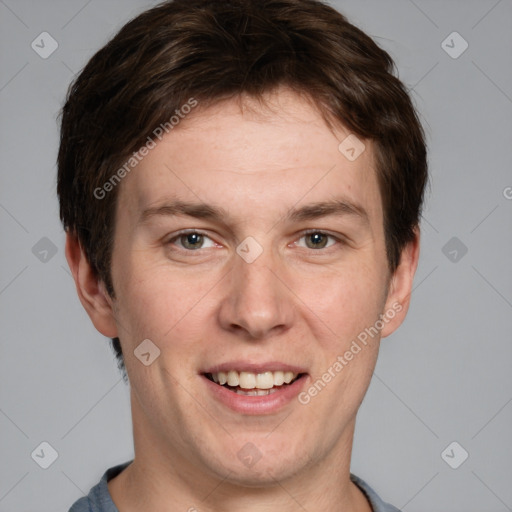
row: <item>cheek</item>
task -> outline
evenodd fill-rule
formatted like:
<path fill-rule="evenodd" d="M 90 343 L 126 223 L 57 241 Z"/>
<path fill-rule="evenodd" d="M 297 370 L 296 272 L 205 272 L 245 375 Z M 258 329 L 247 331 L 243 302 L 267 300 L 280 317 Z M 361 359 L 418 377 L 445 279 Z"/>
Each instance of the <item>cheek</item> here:
<path fill-rule="evenodd" d="M 182 271 L 169 267 L 165 262 L 151 263 L 151 254 L 139 253 L 135 259 L 115 262 L 123 269 L 123 274 L 119 276 L 118 297 L 119 321 L 126 326 L 125 340 L 131 345 L 136 345 L 146 338 L 153 340 L 162 350 L 173 340 L 200 339 L 201 328 L 204 332 L 204 319 L 207 315 L 207 309 L 211 307 L 211 301 L 215 294 L 213 289 L 219 277 L 213 273 Z M 174 351 L 186 348 L 187 343 L 173 344 Z"/>
<path fill-rule="evenodd" d="M 368 388 L 378 355 L 380 334 L 375 325 L 382 311 L 385 299 L 385 280 L 374 270 L 353 267 L 351 271 L 336 274 L 317 280 L 316 292 L 311 290 L 307 303 L 311 305 L 308 317 L 309 327 L 320 350 L 316 351 L 316 360 L 310 384 L 304 391 L 300 398 L 302 404 L 311 406 L 309 418 L 312 428 L 322 429 L 325 435 L 325 442 L 338 436 L 340 431 L 355 414 Z M 327 417 L 333 420 L 326 426 L 323 418 Z M 307 295 L 307 286 L 301 289 L 301 294 Z"/>
<path fill-rule="evenodd" d="M 118 257 L 113 265 L 117 270 L 115 284 L 118 306 L 120 323 L 124 323 L 131 342 L 136 343 L 139 338 L 157 339 L 165 332 L 163 323 L 167 325 L 167 330 L 172 327 L 173 316 L 171 312 L 176 311 L 168 301 L 168 294 L 176 293 L 176 287 L 174 281 L 164 282 L 160 277 L 161 272 L 153 265 L 149 266 L 144 260 L 143 253 L 136 258 Z"/>
<path fill-rule="evenodd" d="M 297 293 L 309 310 L 308 319 L 326 334 L 318 339 L 331 340 L 334 349 L 341 348 L 366 328 L 374 324 L 379 317 L 385 300 L 385 279 L 376 271 L 376 267 L 372 267 L 360 265 L 318 275 L 310 279 L 296 279 Z"/>

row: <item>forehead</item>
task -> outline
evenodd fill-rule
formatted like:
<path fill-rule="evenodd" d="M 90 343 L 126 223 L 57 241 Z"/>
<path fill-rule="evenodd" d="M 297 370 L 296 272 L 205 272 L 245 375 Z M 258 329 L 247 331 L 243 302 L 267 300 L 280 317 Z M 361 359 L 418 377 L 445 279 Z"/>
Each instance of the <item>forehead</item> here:
<path fill-rule="evenodd" d="M 343 197 L 350 202 L 364 205 L 370 215 L 378 218 L 382 214 L 374 164 L 372 142 L 357 140 L 342 125 L 332 130 L 327 126 L 320 113 L 309 101 L 293 92 L 282 89 L 265 99 L 265 104 L 253 99 L 223 101 L 207 108 L 198 107 L 168 134 L 140 161 L 123 183 L 119 201 L 138 212 L 163 203 L 170 198 L 207 203 L 248 215 L 269 214 L 280 207 L 289 208 L 301 202 L 323 201 L 331 197 Z"/>

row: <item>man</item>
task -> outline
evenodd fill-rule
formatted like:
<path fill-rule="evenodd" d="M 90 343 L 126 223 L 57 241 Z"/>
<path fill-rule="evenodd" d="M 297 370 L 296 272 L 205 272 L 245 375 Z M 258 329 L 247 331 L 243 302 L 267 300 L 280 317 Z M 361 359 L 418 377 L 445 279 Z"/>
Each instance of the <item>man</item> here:
<path fill-rule="evenodd" d="M 62 114 L 58 185 L 62 221 L 67 233 L 66 254 L 81 301 L 98 331 L 113 340 L 119 363 L 130 382 L 135 460 L 108 470 L 89 495 L 74 504 L 70 511 L 315 511 L 386 512 L 398 510 L 382 501 L 364 481 L 349 472 L 356 415 L 372 377 L 381 339 L 396 330 L 406 315 L 419 255 L 419 221 L 427 172 L 423 131 L 404 87 L 392 74 L 392 59 L 334 9 L 315 0 L 177 0 L 161 4 L 132 20 L 93 57 L 71 87 Z"/>

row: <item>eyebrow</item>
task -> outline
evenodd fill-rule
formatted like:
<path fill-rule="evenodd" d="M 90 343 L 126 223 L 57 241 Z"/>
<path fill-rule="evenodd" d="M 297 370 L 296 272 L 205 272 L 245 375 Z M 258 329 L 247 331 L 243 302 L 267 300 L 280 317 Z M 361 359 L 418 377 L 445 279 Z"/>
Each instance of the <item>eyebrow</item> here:
<path fill-rule="evenodd" d="M 369 216 L 367 212 L 363 207 L 345 199 L 336 199 L 334 200 L 315 203 L 298 208 L 291 209 L 286 216 L 287 220 L 294 221 L 299 221 L 312 220 L 323 217 L 332 215 L 339 216 L 351 216 L 358 218 L 366 224 L 369 224 Z"/>
<path fill-rule="evenodd" d="M 175 216 L 182 215 L 202 219 L 209 219 L 219 221 L 229 217 L 228 212 L 221 207 L 217 207 L 203 203 L 197 203 L 175 200 L 170 203 L 159 206 L 148 208 L 143 211 L 139 219 L 139 224 L 146 223 L 150 218 L 161 216 Z"/>
<path fill-rule="evenodd" d="M 176 200 L 166 204 L 145 209 L 141 214 L 138 223 L 143 224 L 147 222 L 152 218 L 162 216 L 187 216 L 200 219 L 206 219 L 219 222 L 225 224 L 231 215 L 224 208 L 203 203 Z M 319 202 L 306 205 L 298 208 L 294 207 L 288 211 L 283 219 L 290 222 L 312 220 L 328 216 L 350 216 L 360 219 L 364 224 L 369 224 L 369 216 L 367 212 L 363 207 L 345 199 L 335 199 L 335 200 Z"/>

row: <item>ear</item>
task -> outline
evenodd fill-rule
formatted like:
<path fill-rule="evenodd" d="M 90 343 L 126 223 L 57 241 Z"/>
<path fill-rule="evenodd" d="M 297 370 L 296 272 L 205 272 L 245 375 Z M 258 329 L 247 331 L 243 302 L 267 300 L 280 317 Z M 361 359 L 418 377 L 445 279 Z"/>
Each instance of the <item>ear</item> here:
<path fill-rule="evenodd" d="M 403 322 L 409 308 L 413 282 L 419 259 L 420 245 L 420 234 L 419 227 L 416 227 L 414 231 L 415 235 L 414 239 L 406 245 L 402 251 L 399 265 L 393 274 L 391 278 L 383 315 L 386 317 L 384 323 L 381 333 L 381 337 L 386 337 L 396 330 Z"/>
<path fill-rule="evenodd" d="M 102 334 L 107 337 L 113 338 L 118 336 L 116 323 L 113 312 L 113 305 L 112 300 L 106 291 L 103 283 L 92 269 L 83 251 L 77 238 L 68 232 L 66 235 L 66 244 L 65 253 L 76 287 L 79 298 L 97 330 Z"/>

